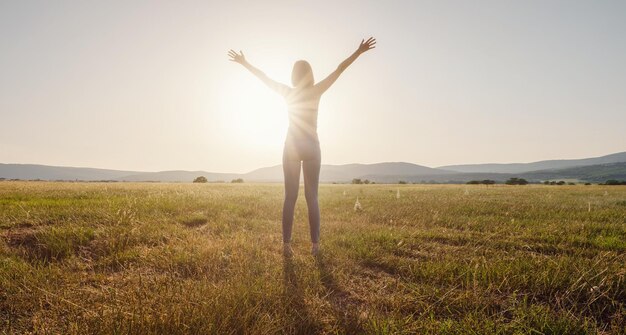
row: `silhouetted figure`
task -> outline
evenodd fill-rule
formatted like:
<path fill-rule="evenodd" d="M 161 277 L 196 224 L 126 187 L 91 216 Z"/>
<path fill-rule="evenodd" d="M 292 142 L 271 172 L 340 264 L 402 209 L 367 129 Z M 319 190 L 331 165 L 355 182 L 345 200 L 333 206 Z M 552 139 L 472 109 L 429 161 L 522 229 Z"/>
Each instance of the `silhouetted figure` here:
<path fill-rule="evenodd" d="M 320 214 L 318 200 L 318 189 L 321 160 L 320 147 L 317 132 L 317 119 L 319 102 L 322 94 L 334 83 L 343 71 L 363 53 L 375 47 L 376 40 L 371 37 L 366 40 L 362 40 L 356 51 L 339 65 L 336 70 L 323 80 L 315 84 L 312 69 L 309 63 L 303 60 L 299 60 L 294 64 L 292 72 L 292 87 L 272 80 L 264 73 L 247 62 L 242 51 L 238 53 L 231 49 L 228 54 L 230 60 L 241 64 L 273 90 L 283 96 L 288 106 L 289 126 L 283 153 L 283 165 L 285 189 L 285 197 L 283 209 L 282 222 L 284 249 L 285 256 L 292 256 L 292 250 L 290 246 L 295 206 L 298 194 L 300 175 L 301 168 L 304 176 L 305 197 L 307 203 L 313 256 L 317 255 L 319 251 Z"/>

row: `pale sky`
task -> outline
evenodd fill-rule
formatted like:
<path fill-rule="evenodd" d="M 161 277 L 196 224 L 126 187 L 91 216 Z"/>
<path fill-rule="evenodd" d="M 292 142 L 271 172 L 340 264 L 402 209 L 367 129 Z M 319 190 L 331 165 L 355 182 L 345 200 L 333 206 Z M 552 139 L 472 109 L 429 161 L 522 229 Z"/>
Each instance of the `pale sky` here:
<path fill-rule="evenodd" d="M 228 61 L 227 49 L 243 50 L 249 62 L 279 81 L 290 84 L 290 72 L 295 60 L 306 59 L 312 64 L 316 80 L 321 80 L 356 49 L 361 38 L 373 36 L 378 40 L 377 48 L 362 55 L 321 99 L 318 128 L 324 164 L 366 163 L 404 161 L 433 167 L 450 164 L 531 161 L 599 156 L 626 150 L 626 1 L 254 1 L 39 1 L 9 0 L 0 2 L 0 163 L 28 163 L 151 171 L 179 169 L 224 172 L 245 172 L 261 167 L 280 164 L 287 123 L 286 109 L 281 99 L 239 65 Z"/>

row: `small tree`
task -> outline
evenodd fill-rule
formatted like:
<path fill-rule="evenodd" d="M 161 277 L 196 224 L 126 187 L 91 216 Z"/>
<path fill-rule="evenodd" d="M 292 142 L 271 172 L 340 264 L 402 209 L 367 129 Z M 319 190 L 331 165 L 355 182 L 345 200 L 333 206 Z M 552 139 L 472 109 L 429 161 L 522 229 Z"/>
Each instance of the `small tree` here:
<path fill-rule="evenodd" d="M 365 184 L 370 184 L 370 181 L 367 179 L 366 179 L 362 182 Z"/>
<path fill-rule="evenodd" d="M 512 177 L 505 182 L 505 184 L 510 185 L 527 185 L 528 183 L 528 181 L 522 178 L 520 178 Z"/>
<path fill-rule="evenodd" d="M 361 179 L 359 178 L 355 178 L 352 180 L 352 184 L 361 184 L 363 183 Z"/>
<path fill-rule="evenodd" d="M 400 184 L 407 184 L 407 182 L 402 180 L 401 180 L 397 183 Z"/>
<path fill-rule="evenodd" d="M 207 178 L 203 176 L 200 176 L 196 178 L 193 181 L 193 183 L 206 183 L 208 182 Z"/>
<path fill-rule="evenodd" d="M 238 179 L 234 179 L 230 182 L 233 183 L 244 183 L 244 180 L 241 178 L 236 178 Z"/>

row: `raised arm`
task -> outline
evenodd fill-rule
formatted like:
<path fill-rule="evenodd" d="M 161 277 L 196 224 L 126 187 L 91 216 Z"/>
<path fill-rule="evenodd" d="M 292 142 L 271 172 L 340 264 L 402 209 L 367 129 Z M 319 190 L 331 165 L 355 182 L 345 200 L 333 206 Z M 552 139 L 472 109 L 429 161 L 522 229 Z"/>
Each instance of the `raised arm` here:
<path fill-rule="evenodd" d="M 263 72 L 257 68 L 248 63 L 242 51 L 238 53 L 231 49 L 228 53 L 229 59 L 231 61 L 236 62 L 242 65 L 258 78 L 270 88 L 284 97 L 290 91 L 288 86 L 273 80 L 270 78 Z"/>
<path fill-rule="evenodd" d="M 346 68 L 350 65 L 363 53 L 371 49 L 375 48 L 376 40 L 371 36 L 368 40 L 362 40 L 357 50 L 350 56 L 341 63 L 334 72 L 324 79 L 316 84 L 315 87 L 319 89 L 322 93 L 326 91 L 337 79 Z"/>

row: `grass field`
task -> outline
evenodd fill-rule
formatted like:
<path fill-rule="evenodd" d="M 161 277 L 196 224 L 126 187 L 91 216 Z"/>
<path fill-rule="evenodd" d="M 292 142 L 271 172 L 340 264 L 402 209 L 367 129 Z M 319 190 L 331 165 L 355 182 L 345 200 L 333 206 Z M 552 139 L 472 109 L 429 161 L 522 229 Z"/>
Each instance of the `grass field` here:
<path fill-rule="evenodd" d="M 322 255 L 317 259 L 311 258 L 304 196 L 299 197 L 294 230 L 294 259 L 282 258 L 280 219 L 283 193 L 281 184 L 172 184 L 0 182 L 0 333 L 196 334 L 363 333 L 390 334 L 626 334 L 626 187 L 591 186 L 342 185 L 322 185 L 319 192 L 322 215 Z M 353 210 L 357 195 L 363 211 Z"/>

